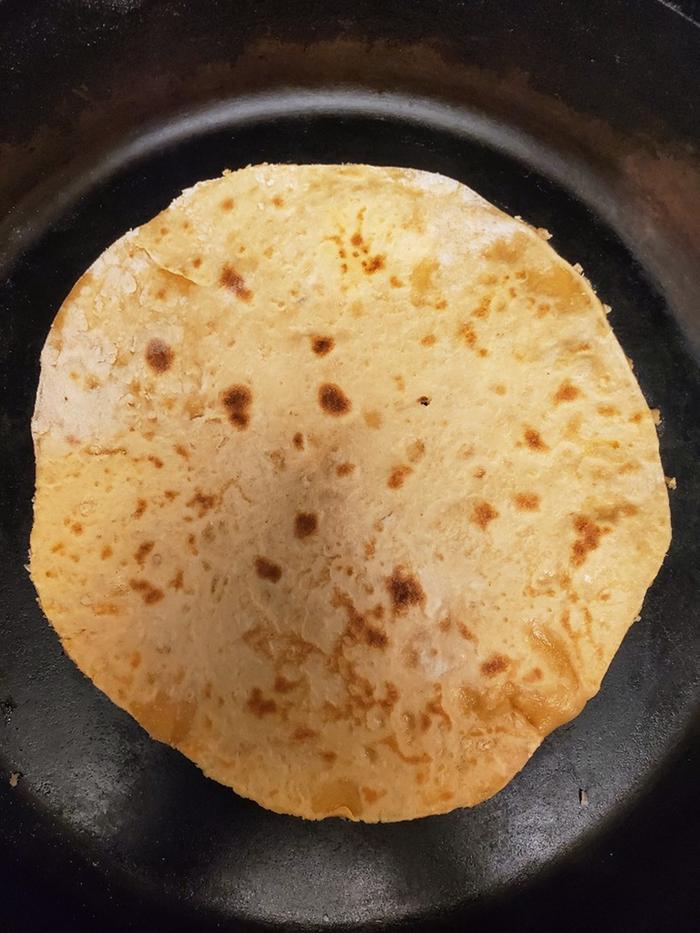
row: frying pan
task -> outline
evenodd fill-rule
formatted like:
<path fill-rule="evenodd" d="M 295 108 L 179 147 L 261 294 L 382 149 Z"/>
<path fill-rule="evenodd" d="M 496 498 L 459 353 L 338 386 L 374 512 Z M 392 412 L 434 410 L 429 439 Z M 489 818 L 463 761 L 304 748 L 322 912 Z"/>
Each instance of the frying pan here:
<path fill-rule="evenodd" d="M 698 930 L 700 911 L 698 892 L 699 671 L 700 317 L 699 4 L 648 0 L 539 0 L 433 0 L 429 2 L 188 0 L 0 0 L 0 381 L 0 928 L 9 931 L 316 929 L 467 927 L 487 924 L 493 929 Z M 121 233 L 153 216 L 184 187 L 229 168 L 262 161 L 362 161 L 435 170 L 462 180 L 507 211 L 554 232 L 553 246 L 570 262 L 580 262 L 601 298 L 613 308 L 611 320 L 651 406 L 659 407 L 662 459 L 678 488 L 671 493 L 674 539 L 666 562 L 598 694 L 576 720 L 553 734 L 521 774 L 497 797 L 472 810 L 401 824 L 368 826 L 331 820 L 315 824 L 267 812 L 206 779 L 182 756 L 151 739 L 77 672 L 42 616 L 25 570 L 34 478 L 29 422 L 38 378 L 39 354 L 53 315 L 79 274 Z"/>

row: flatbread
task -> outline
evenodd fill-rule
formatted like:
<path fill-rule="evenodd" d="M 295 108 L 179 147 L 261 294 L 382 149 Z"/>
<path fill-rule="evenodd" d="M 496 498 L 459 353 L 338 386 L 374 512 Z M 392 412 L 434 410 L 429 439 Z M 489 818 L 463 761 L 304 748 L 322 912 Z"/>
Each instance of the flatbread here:
<path fill-rule="evenodd" d="M 551 730 L 575 716 L 595 691 L 661 564 L 670 540 L 668 501 L 653 418 L 589 282 L 552 251 L 541 232 L 505 215 L 460 183 L 428 172 L 367 166 L 265 165 L 244 169 L 191 187 L 157 218 L 112 244 L 72 289 L 52 327 L 44 349 L 33 429 L 38 469 L 30 569 L 43 609 L 78 667 L 155 738 L 179 748 L 208 775 L 273 810 L 314 818 L 336 815 L 369 821 L 402 820 L 476 804 L 503 788 Z"/>

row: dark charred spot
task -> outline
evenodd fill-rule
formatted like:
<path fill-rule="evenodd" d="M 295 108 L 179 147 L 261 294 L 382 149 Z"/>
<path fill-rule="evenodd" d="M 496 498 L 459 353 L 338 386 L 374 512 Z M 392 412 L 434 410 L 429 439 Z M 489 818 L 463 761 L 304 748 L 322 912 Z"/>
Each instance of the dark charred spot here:
<path fill-rule="evenodd" d="M 231 211 L 234 207 L 234 200 L 230 197 L 221 201 L 220 206 L 223 211 Z"/>
<path fill-rule="evenodd" d="M 499 673 L 505 672 L 509 665 L 509 659 L 501 655 L 494 654 L 480 665 L 480 669 L 483 674 L 488 677 L 492 677 Z"/>
<path fill-rule="evenodd" d="M 131 589 L 140 593 L 145 604 L 149 605 L 157 603 L 165 597 L 163 591 L 146 580 L 133 579 L 129 581 Z"/>
<path fill-rule="evenodd" d="M 145 353 L 146 361 L 153 371 L 159 374 L 163 373 L 171 367 L 173 361 L 174 355 L 172 348 L 164 341 L 158 338 L 153 338 L 148 342 Z"/>
<path fill-rule="evenodd" d="M 151 541 L 147 541 L 140 544 L 134 555 L 135 561 L 142 567 L 146 558 L 155 546 L 155 542 Z"/>
<path fill-rule="evenodd" d="M 489 523 L 498 517 L 499 513 L 491 504 L 482 500 L 474 503 L 471 518 L 472 522 L 478 525 L 483 531 L 487 527 Z"/>
<path fill-rule="evenodd" d="M 526 511 L 535 511 L 539 508 L 540 500 L 539 494 L 531 493 L 518 493 L 513 496 L 513 501 L 518 509 Z"/>
<path fill-rule="evenodd" d="M 246 286 L 243 277 L 230 264 L 226 264 L 222 268 L 219 280 L 219 284 L 233 292 L 239 298 L 244 301 L 249 301 L 252 296 L 252 292 Z"/>
<path fill-rule="evenodd" d="M 403 485 L 406 478 L 413 472 L 412 467 L 405 465 L 394 466 L 387 481 L 388 488 L 397 489 Z"/>
<path fill-rule="evenodd" d="M 418 579 L 413 575 L 406 572 L 401 566 L 397 566 L 390 577 L 386 581 L 386 587 L 391 599 L 393 609 L 396 614 L 405 614 L 411 607 L 425 604 L 425 593 Z"/>
<path fill-rule="evenodd" d="M 314 353 L 320 356 L 324 356 L 333 350 L 335 343 L 334 339 L 329 336 L 313 336 L 311 339 L 311 345 Z"/>
<path fill-rule="evenodd" d="M 338 416 L 347 414 L 351 408 L 351 401 L 345 394 L 340 387 L 335 384 L 327 383 L 320 386 L 318 393 L 318 399 L 321 407 L 328 415 Z"/>
<path fill-rule="evenodd" d="M 422 395 L 424 396 L 420 396 L 417 400 L 419 404 L 425 407 L 429 406 L 431 401 L 431 400 L 428 396 Z"/>
<path fill-rule="evenodd" d="M 349 475 L 353 472 L 355 468 L 354 464 L 347 462 L 339 464 L 336 468 L 336 474 L 340 477 L 344 477 Z"/>
<path fill-rule="evenodd" d="M 147 501 L 140 497 L 137 501 L 136 507 L 132 517 L 139 518 L 143 515 L 146 510 L 147 506 Z"/>
<path fill-rule="evenodd" d="M 524 431 L 524 438 L 527 445 L 530 449 L 537 451 L 545 451 L 549 449 L 547 444 L 543 440 L 539 432 L 532 428 L 526 428 Z"/>
<path fill-rule="evenodd" d="M 308 537 L 316 532 L 318 525 L 318 519 L 315 513 L 301 512 L 295 516 L 295 536 L 298 538 L 304 538 Z"/>
<path fill-rule="evenodd" d="M 555 403 L 557 404 L 568 401 L 572 401 L 581 395 L 580 390 L 568 380 L 564 380 L 559 387 L 553 397 Z"/>
<path fill-rule="evenodd" d="M 256 687 L 251 690 L 246 704 L 249 711 L 260 718 L 269 714 L 275 713 L 277 709 L 277 705 L 274 699 L 270 698 L 265 698 L 260 689 Z"/>
<path fill-rule="evenodd" d="M 293 446 L 298 450 L 303 450 L 305 445 L 303 433 L 297 432 L 293 437 Z"/>
<path fill-rule="evenodd" d="M 221 393 L 221 399 L 222 403 L 226 409 L 231 424 L 239 430 L 243 430 L 248 426 L 250 419 L 250 407 L 252 403 L 252 394 L 249 388 L 244 385 L 235 385 Z"/>
<path fill-rule="evenodd" d="M 282 568 L 277 564 L 264 557 L 258 557 L 255 561 L 255 567 L 257 575 L 262 579 L 267 580 L 273 583 L 277 583 L 281 577 L 282 573 Z"/>

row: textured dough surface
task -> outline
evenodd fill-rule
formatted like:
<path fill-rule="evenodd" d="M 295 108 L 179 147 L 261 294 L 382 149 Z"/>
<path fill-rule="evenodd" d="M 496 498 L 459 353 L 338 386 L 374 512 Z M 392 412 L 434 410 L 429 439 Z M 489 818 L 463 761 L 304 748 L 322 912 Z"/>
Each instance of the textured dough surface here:
<path fill-rule="evenodd" d="M 177 747 L 210 776 L 271 809 L 314 818 L 336 815 L 371 821 L 406 819 L 476 804 L 503 788 L 552 729 L 575 716 L 596 690 L 662 561 L 670 540 L 668 501 L 653 419 L 601 305 L 584 278 L 555 254 L 536 230 L 503 214 L 463 185 L 441 176 L 393 167 L 264 165 L 241 170 L 190 188 L 154 220 L 114 243 L 80 279 L 61 308 L 45 344 L 33 429 L 38 470 L 30 570 L 45 612 L 77 666 L 154 737 Z"/>

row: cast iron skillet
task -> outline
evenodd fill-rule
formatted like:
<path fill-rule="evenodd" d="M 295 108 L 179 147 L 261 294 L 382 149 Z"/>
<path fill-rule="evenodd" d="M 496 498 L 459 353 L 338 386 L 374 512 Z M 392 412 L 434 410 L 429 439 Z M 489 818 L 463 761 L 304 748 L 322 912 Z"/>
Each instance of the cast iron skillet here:
<path fill-rule="evenodd" d="M 0 324 L 0 702 L 0 927 L 7 930 L 230 930 L 264 925 L 302 929 L 489 924 L 492 929 L 697 929 L 698 731 L 698 459 L 700 455 L 700 184 L 697 76 L 700 56 L 697 4 L 647 0 L 415 2 L 220 2 L 125 0 L 0 1 L 0 174 L 2 301 Z M 316 824 L 272 814 L 207 780 L 179 754 L 153 741 L 77 672 L 43 618 L 24 569 L 31 518 L 33 463 L 29 429 L 42 343 L 54 313 L 80 272 L 118 235 L 162 209 L 183 187 L 232 167 L 260 161 L 364 161 L 439 170 L 469 184 L 500 206 L 554 232 L 553 244 L 568 260 L 581 263 L 602 299 L 613 307 L 612 321 L 650 404 L 661 409 L 660 441 L 666 472 L 679 480 L 672 499 L 674 540 L 665 565 L 597 696 L 575 722 L 557 731 L 505 791 L 474 810 L 403 824 L 365 827 L 332 820 Z"/>

